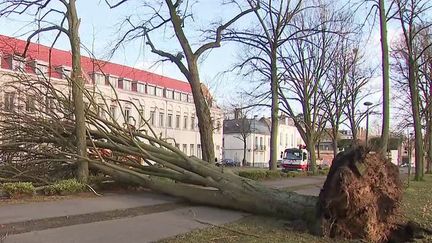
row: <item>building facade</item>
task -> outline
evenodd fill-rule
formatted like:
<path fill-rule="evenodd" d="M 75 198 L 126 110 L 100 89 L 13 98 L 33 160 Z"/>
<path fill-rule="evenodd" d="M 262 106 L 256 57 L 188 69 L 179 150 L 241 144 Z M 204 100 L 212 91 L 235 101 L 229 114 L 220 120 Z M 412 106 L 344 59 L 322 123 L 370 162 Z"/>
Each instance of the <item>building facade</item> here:
<path fill-rule="evenodd" d="M 246 119 L 248 125 L 248 129 L 244 129 L 242 119 L 230 119 L 224 121 L 223 142 L 223 159 L 232 159 L 235 161 L 240 162 L 243 160 L 244 140 L 246 140 L 246 154 L 245 158 L 247 166 L 262 167 L 268 167 L 270 158 L 270 135 L 271 119 L 262 117 L 261 119 Z M 278 159 L 282 159 L 285 149 L 297 147 L 304 144 L 298 131 L 291 120 L 282 116 L 279 121 L 279 133 L 277 139 L 277 149 Z"/>
<path fill-rule="evenodd" d="M 201 156 L 201 150 L 200 139 L 194 103 L 189 83 L 122 65 L 82 56 L 81 60 L 83 72 L 86 84 L 86 88 L 98 91 L 104 99 L 96 101 L 110 107 L 105 110 L 120 123 L 126 123 L 136 126 L 141 126 L 145 119 L 158 136 L 163 138 L 180 149 L 188 155 Z M 11 80 L 17 72 L 32 76 L 43 76 L 55 83 L 64 84 L 71 71 L 71 52 L 51 48 L 35 43 L 30 44 L 25 58 L 20 56 L 26 46 L 26 41 L 0 35 L 0 84 Z M 209 94 L 207 90 L 207 102 L 210 106 L 214 130 L 215 157 L 221 158 L 222 150 L 222 126 L 223 114 Z M 25 112 L 28 105 L 20 104 L 19 94 L 9 91 L 1 84 L 0 89 L 0 103 L 2 109 L 21 109 Z"/>

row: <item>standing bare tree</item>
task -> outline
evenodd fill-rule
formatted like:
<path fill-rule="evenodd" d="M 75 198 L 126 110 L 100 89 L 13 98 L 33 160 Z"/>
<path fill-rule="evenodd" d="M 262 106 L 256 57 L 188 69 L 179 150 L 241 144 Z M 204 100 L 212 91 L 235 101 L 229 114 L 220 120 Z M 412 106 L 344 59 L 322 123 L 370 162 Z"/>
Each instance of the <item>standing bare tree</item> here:
<path fill-rule="evenodd" d="M 332 64 L 335 51 L 334 44 L 337 39 L 340 29 L 335 24 L 335 14 L 330 12 L 327 5 L 320 5 L 319 7 L 304 11 L 295 18 L 293 23 L 295 32 L 294 37 L 289 44 L 284 46 L 280 54 L 280 60 L 283 65 L 284 69 L 283 77 L 279 91 L 282 107 L 282 111 L 288 116 L 293 119 L 295 125 L 306 144 L 307 149 L 310 155 L 311 167 L 312 171 L 316 172 L 316 155 L 315 148 L 320 136 L 324 129 L 326 122 L 327 115 L 325 110 L 322 105 L 324 98 L 324 80 Z M 297 32 L 296 28 L 315 31 Z M 301 111 L 295 111 L 296 104 L 300 107 Z"/>
<path fill-rule="evenodd" d="M 279 99 L 278 94 L 280 78 L 280 64 L 278 61 L 278 53 L 283 45 L 290 41 L 294 35 L 285 35 L 284 32 L 291 24 L 293 18 L 302 11 L 305 7 L 302 0 L 295 1 L 271 0 L 264 1 L 254 0 L 246 0 L 251 8 L 259 4 L 260 8 L 256 8 L 254 12 L 257 22 L 255 26 L 245 30 L 231 30 L 224 35 L 224 39 L 237 42 L 243 44 L 248 52 L 242 58 L 241 63 L 237 66 L 242 71 L 251 75 L 259 74 L 257 76 L 261 81 L 260 85 L 270 85 L 270 88 L 259 94 L 251 93 L 256 97 L 257 105 L 267 104 L 270 99 L 271 119 L 270 158 L 270 170 L 276 170 L 278 157 L 277 152 L 277 141 L 279 121 Z M 261 92 L 261 89 L 256 89 L 257 92 Z"/>
<path fill-rule="evenodd" d="M 329 134 L 332 141 L 333 153 L 334 157 L 336 157 L 338 150 L 338 142 L 339 126 L 348 118 L 343 114 L 349 104 L 352 97 L 349 93 L 350 91 L 349 80 L 349 76 L 357 64 L 358 46 L 353 40 L 360 36 L 355 34 L 355 26 L 352 20 L 348 17 L 344 17 L 345 21 L 340 21 L 340 29 L 341 35 L 337 36 L 332 47 L 335 50 L 332 56 L 333 62 L 325 76 L 324 85 L 321 86 L 319 92 L 324 98 L 322 103 L 324 107 L 328 122 L 331 128 Z"/>
<path fill-rule="evenodd" d="M 221 46 L 222 37 L 222 33 L 229 27 L 244 16 L 254 11 L 258 7 L 256 4 L 245 10 L 241 10 L 237 15 L 217 27 L 215 31 L 205 31 L 213 33 L 212 40 L 196 47 L 192 43 L 186 32 L 187 27 L 193 19 L 191 9 L 193 5 L 187 1 L 175 0 L 163 0 L 150 3 L 144 3 L 143 6 L 151 12 L 150 17 L 134 22 L 131 17 L 127 17 L 121 27 L 127 29 L 116 45 L 114 50 L 118 48 L 122 43 L 139 38 L 144 38 L 147 45 L 151 48 L 151 52 L 175 64 L 188 81 L 191 87 L 198 121 L 203 160 L 209 162 L 213 162 L 215 157 L 214 151 L 213 130 L 211 120 L 210 108 L 213 104 L 203 92 L 198 63 L 203 54 Z M 166 31 L 167 30 L 172 31 L 181 49 L 179 52 L 171 52 L 168 50 L 163 50 L 157 47 L 157 43 L 153 41 L 152 35 L 156 32 Z M 129 0 L 123 0 L 112 3 L 108 0 L 104 1 L 112 8 L 118 8 Z"/>
<path fill-rule="evenodd" d="M 81 44 L 79 36 L 79 28 L 80 20 L 77 13 L 76 4 L 76 0 L 70 0 L 60 1 L 61 5 L 55 5 L 52 1 L 47 0 L 15 1 L 5 0 L 0 3 L 0 17 L 16 14 L 20 15 L 25 14 L 29 14 L 35 17 L 36 21 L 48 25 L 40 27 L 29 35 L 26 47 L 22 55 L 25 59 L 28 46 L 32 38 L 41 33 L 51 31 L 58 31 L 57 35 L 52 45 L 53 47 L 61 34 L 66 34 L 70 42 L 72 57 L 72 67 L 71 76 L 67 79 L 71 82 L 74 108 L 75 124 L 75 134 L 76 152 L 82 159 L 78 159 L 77 178 L 82 182 L 87 182 L 89 173 L 88 162 L 84 159 L 87 157 L 86 134 L 86 129 L 84 103 L 82 92 L 84 88 L 84 79 L 81 66 L 81 56 L 80 52 Z M 59 13 L 63 16 L 56 23 L 47 20 L 49 17 Z"/>
<path fill-rule="evenodd" d="M 422 126 L 420 106 L 419 83 L 419 60 L 423 53 L 429 49 L 431 45 L 428 45 L 419 50 L 416 44 L 416 40 L 422 31 L 430 27 L 432 25 L 426 20 L 427 16 L 427 13 L 431 8 L 429 1 L 417 0 L 395 0 L 396 13 L 402 29 L 404 45 L 406 47 L 405 58 L 408 71 L 408 79 L 406 80 L 408 84 L 413 118 L 415 141 L 415 161 L 416 165 L 415 172 L 415 180 L 422 180 L 424 172 L 424 147 L 422 131 Z"/>
<path fill-rule="evenodd" d="M 389 137 L 390 117 L 390 103 L 389 105 L 390 97 L 390 87 L 389 64 L 389 51 L 387 37 L 387 14 L 385 6 L 385 0 L 378 0 L 377 4 L 379 11 L 380 36 L 381 38 L 382 64 L 383 91 L 383 114 L 380 152 L 386 155 Z"/>

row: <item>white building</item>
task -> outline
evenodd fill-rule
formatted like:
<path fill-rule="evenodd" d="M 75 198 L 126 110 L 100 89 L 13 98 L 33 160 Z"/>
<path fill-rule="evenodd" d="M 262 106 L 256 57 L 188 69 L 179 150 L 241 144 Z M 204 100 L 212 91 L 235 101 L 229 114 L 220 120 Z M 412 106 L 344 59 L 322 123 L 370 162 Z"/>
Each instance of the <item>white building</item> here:
<path fill-rule="evenodd" d="M 109 112 L 121 122 L 125 122 L 123 117 L 127 117 L 129 124 L 138 125 L 143 122 L 139 113 L 147 120 L 149 120 L 156 133 L 164 138 L 169 138 L 176 142 L 176 146 L 182 150 L 188 155 L 193 155 L 201 157 L 200 137 L 197 125 L 197 120 L 190 85 L 186 82 L 173 79 L 145 71 L 109 62 L 89 58 L 83 56 L 81 60 L 87 88 L 99 90 L 109 103 Z M 26 58 L 19 57 L 16 53 L 23 53 L 26 41 L 0 35 L 0 83 L 10 79 L 12 73 L 19 71 L 23 71 L 29 75 L 44 75 L 50 78 L 53 82 L 64 83 L 66 76 L 70 75 L 71 65 L 71 52 L 55 49 L 50 52 L 49 47 L 32 43 L 29 47 Z M 211 108 L 212 119 L 214 123 L 214 140 L 216 157 L 221 158 L 222 132 L 221 126 L 223 117 L 222 110 L 218 108 L 212 99 L 208 97 Z M 0 90 L 1 109 L 25 109 L 23 104 L 19 104 L 18 94 L 7 90 L 1 85 Z M 114 93 L 111 86 L 115 87 L 116 92 L 121 103 L 113 102 Z M 123 116 L 120 112 L 119 106 L 123 107 Z M 134 109 L 135 105 L 140 109 Z"/>
<path fill-rule="evenodd" d="M 246 137 L 246 165 L 258 167 L 268 167 L 268 163 L 270 159 L 270 129 L 271 123 L 269 118 L 262 118 L 258 120 L 254 119 L 247 119 L 246 121 L 247 127 L 244 126 L 245 122 L 241 119 L 232 119 L 224 121 L 223 148 L 223 159 L 232 159 L 239 162 L 243 161 L 244 143 L 244 137 Z M 290 148 L 297 147 L 304 144 L 296 128 L 290 119 L 286 118 L 281 118 L 279 121 L 279 133 L 277 139 L 277 149 L 278 159 L 281 159 L 285 149 Z"/>

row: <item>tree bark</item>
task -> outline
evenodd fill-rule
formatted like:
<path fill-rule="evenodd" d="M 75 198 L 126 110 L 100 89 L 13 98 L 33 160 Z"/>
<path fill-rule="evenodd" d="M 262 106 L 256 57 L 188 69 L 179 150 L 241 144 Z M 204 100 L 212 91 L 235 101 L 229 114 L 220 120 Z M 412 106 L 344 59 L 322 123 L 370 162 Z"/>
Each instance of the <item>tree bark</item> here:
<path fill-rule="evenodd" d="M 415 180 L 423 180 L 424 168 L 424 155 L 423 138 L 421 129 L 422 129 L 420 113 L 419 106 L 419 93 L 418 82 L 416 73 L 417 73 L 415 60 L 413 59 L 412 54 L 409 54 L 409 88 L 410 92 L 414 126 L 415 142 L 415 166 L 416 164 L 415 173 Z"/>
<path fill-rule="evenodd" d="M 380 28 L 381 43 L 382 57 L 383 84 L 383 115 L 382 126 L 381 139 L 380 150 L 379 150 L 382 154 L 386 155 L 389 137 L 390 110 L 389 103 L 390 97 L 390 93 L 389 89 L 390 85 L 389 76 L 389 51 L 387 37 L 387 22 L 385 6 L 385 0 L 379 0 L 378 4 L 379 6 Z"/>
<path fill-rule="evenodd" d="M 317 157 L 316 156 L 315 147 L 316 143 L 311 139 L 307 139 L 306 144 L 308 152 L 309 150 L 310 162 L 310 169 L 315 175 L 317 172 L 317 165 L 316 161 Z"/>
<path fill-rule="evenodd" d="M 277 74 L 277 54 L 273 47 L 272 49 L 271 58 L 271 100 L 272 98 L 271 107 L 271 126 L 270 149 L 270 159 L 269 170 L 277 170 L 277 161 L 278 157 L 277 152 L 277 142 L 279 122 L 279 84 Z"/>
<path fill-rule="evenodd" d="M 334 159 L 338 153 L 338 140 L 337 142 L 338 134 L 338 128 L 337 126 L 333 128 L 332 129 L 332 141 L 333 151 Z"/>
<path fill-rule="evenodd" d="M 72 57 L 72 69 L 71 74 L 72 94 L 74 107 L 75 123 L 75 130 L 77 154 L 83 158 L 87 158 L 86 133 L 86 124 L 84 103 L 83 99 L 84 79 L 82 74 L 81 61 L 80 48 L 79 27 L 80 21 L 77 14 L 75 0 L 70 0 L 68 6 L 67 17 L 69 25 L 69 39 L 71 47 Z M 80 182 L 87 183 L 89 171 L 88 166 L 88 162 L 82 159 L 78 159 L 77 177 Z"/>
<path fill-rule="evenodd" d="M 201 147 L 202 151 L 202 159 L 210 163 L 214 162 L 215 154 L 214 150 L 213 131 L 209 106 L 213 104 L 207 104 L 207 100 L 202 91 L 198 68 L 197 59 L 200 57 L 194 53 L 184 32 L 183 27 L 183 20 L 178 14 L 177 9 L 173 4 L 171 0 L 165 0 L 168 7 L 175 34 L 181 46 L 187 62 L 188 70 L 183 70 L 180 68 L 191 86 L 196 112 L 200 134 Z"/>

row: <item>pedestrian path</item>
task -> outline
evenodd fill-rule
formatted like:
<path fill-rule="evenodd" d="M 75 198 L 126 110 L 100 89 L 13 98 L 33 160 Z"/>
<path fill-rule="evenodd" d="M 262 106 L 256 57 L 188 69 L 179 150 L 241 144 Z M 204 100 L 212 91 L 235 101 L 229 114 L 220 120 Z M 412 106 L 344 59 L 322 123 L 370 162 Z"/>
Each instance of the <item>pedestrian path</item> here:
<path fill-rule="evenodd" d="M 235 211 L 203 206 L 194 206 L 175 198 L 146 191 L 137 193 L 125 194 L 107 194 L 101 197 L 69 199 L 65 200 L 0 206 L 0 243 L 23 242 L 42 242 L 46 243 L 57 242 L 75 242 L 79 243 L 92 242 L 152 242 L 188 232 L 197 229 L 233 222 L 245 217 L 246 213 Z M 274 188 L 287 188 L 302 194 L 317 195 L 326 177 L 299 177 L 263 182 L 266 186 Z"/>

